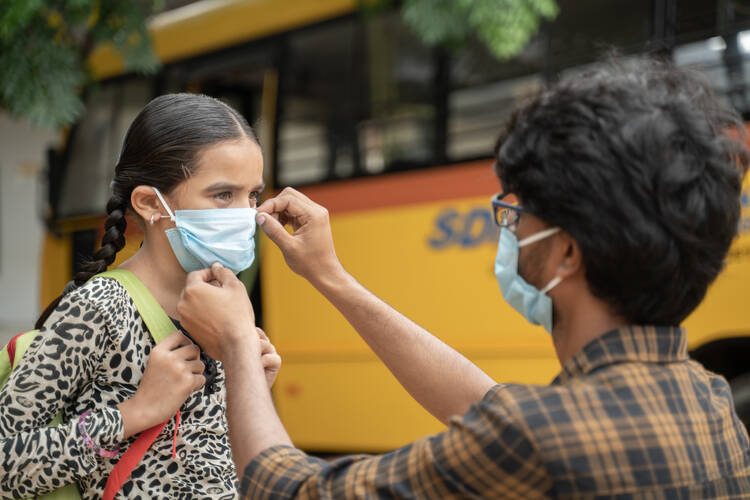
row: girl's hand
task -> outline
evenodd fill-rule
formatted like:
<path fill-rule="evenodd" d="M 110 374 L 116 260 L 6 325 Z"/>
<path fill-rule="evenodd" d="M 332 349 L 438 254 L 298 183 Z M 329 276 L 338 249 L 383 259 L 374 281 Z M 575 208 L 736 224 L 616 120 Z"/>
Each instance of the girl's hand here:
<path fill-rule="evenodd" d="M 260 338 L 261 352 L 261 360 L 264 370 L 267 382 L 268 388 L 272 387 L 282 363 L 281 357 L 277 353 L 275 348 L 263 330 L 257 327 L 255 328 Z"/>
<path fill-rule="evenodd" d="M 180 332 L 174 332 L 162 341 L 151 351 L 147 366 L 136 393 L 128 400 L 118 405 L 121 413 L 125 430 L 124 439 L 129 437 L 164 421 L 172 417 L 191 393 L 205 385 L 204 365 L 200 360 L 200 349 Z"/>

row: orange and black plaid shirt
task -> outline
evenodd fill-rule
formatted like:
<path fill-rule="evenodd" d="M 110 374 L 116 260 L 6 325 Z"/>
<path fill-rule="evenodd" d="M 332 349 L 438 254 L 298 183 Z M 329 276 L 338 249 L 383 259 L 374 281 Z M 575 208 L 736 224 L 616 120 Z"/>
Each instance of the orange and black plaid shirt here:
<path fill-rule="evenodd" d="M 729 386 L 723 378 L 709 372 L 688 358 L 686 332 L 678 327 L 627 327 L 609 332 L 590 343 L 564 365 L 560 374 L 549 386 L 497 385 L 463 417 L 454 417 L 446 431 L 381 456 L 348 456 L 330 463 L 309 456 L 295 448 L 283 446 L 268 448 L 248 465 L 241 480 L 242 498 L 269 499 L 423 498 L 428 499 L 469 498 L 512 498 L 723 499 L 750 499 L 750 449 L 747 432 L 735 413 Z"/>

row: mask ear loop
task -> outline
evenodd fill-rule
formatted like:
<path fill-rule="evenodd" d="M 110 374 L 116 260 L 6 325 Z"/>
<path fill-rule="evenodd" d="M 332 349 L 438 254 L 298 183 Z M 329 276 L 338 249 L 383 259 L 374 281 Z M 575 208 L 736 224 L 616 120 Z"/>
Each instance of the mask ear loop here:
<path fill-rule="evenodd" d="M 168 213 L 168 216 L 160 215 L 159 219 L 164 218 L 169 218 L 173 222 L 175 221 L 175 217 L 165 200 L 160 192 L 156 187 L 151 187 Z M 152 214 L 151 223 L 152 225 L 154 221 Z"/>
<path fill-rule="evenodd" d="M 541 291 L 541 293 L 545 294 L 560 283 L 563 279 L 563 278 L 557 276 L 551 280 Z"/>
<path fill-rule="evenodd" d="M 519 248 L 536 242 L 546 238 L 562 230 L 558 227 L 554 227 L 539 232 L 528 237 L 518 242 Z"/>
<path fill-rule="evenodd" d="M 558 227 L 554 227 L 539 232 L 524 239 L 517 243 L 519 248 L 536 242 L 546 238 L 560 231 L 562 229 Z M 545 294 L 560 283 L 564 279 L 556 275 L 540 292 Z"/>

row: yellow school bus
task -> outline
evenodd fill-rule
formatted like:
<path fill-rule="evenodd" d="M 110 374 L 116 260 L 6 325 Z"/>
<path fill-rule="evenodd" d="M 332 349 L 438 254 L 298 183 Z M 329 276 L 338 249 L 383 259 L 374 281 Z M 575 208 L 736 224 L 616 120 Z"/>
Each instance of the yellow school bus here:
<path fill-rule="evenodd" d="M 498 381 L 547 384 L 559 370 L 551 340 L 543 329 L 529 325 L 503 301 L 492 270 L 499 236 L 489 211 L 489 197 L 500 189 L 489 158 L 494 140 L 513 105 L 558 75 L 592 63 L 593 46 L 603 43 L 619 46 L 626 54 L 637 54 L 657 40 L 666 43 L 677 64 L 691 64 L 719 83 L 738 77 L 722 54 L 735 35 L 718 40 L 719 21 L 705 14 L 706 6 L 679 7 L 670 21 L 648 2 L 612 1 L 604 9 L 597 0 L 560 0 L 561 16 L 546 26 L 524 52 L 512 61 L 496 62 L 476 40 L 457 51 L 427 47 L 401 23 L 397 9 L 362 13 L 354 0 L 201 2 L 154 18 L 151 27 L 156 49 L 165 66 L 156 76 L 123 75 L 117 55 L 105 47 L 96 52 L 91 65 L 106 81 L 89 97 L 87 113 L 71 131 L 65 149 L 50 154 L 48 228 L 42 263 L 41 304 L 54 298 L 70 278 L 80 255 L 90 254 L 99 240 L 109 179 L 125 129 L 142 105 L 157 94 L 178 91 L 203 92 L 227 100 L 256 125 L 264 150 L 269 193 L 291 184 L 329 209 L 337 253 L 345 267 L 369 289 L 471 359 Z M 285 361 L 273 391 L 278 410 L 296 445 L 320 452 L 384 451 L 442 429 L 442 425 L 412 400 L 336 310 L 306 282 L 291 272 L 274 244 L 261 237 L 259 265 L 242 274 L 260 321 Z M 725 268 L 698 309 L 685 321 L 692 356 L 733 382 L 737 406 L 746 421 L 750 418 L 750 317 L 746 307 L 750 277 L 750 186 L 746 181 L 742 199 L 742 220 Z M 137 249 L 140 241 L 134 224 L 128 224 L 127 248 L 118 255 L 118 263 Z M 737 35 L 750 26 L 738 22 L 725 29 Z M 731 101 L 743 114 L 750 111 L 742 101 Z M 730 80 L 733 89 L 745 83 Z M 655 28 L 644 33 L 644 22 Z"/>

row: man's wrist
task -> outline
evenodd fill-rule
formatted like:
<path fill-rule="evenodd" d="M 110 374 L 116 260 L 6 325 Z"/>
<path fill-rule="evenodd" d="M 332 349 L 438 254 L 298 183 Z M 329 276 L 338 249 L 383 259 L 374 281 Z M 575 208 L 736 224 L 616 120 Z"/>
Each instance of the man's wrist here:
<path fill-rule="evenodd" d="M 348 282 L 353 279 L 338 261 L 336 266 L 332 266 L 328 270 L 319 273 L 309 279 L 310 283 L 320 292 L 325 295 L 343 286 Z"/>
<path fill-rule="evenodd" d="M 247 359 L 247 356 L 260 356 L 257 334 L 254 325 L 250 324 L 246 327 L 238 327 L 227 329 L 221 337 L 221 346 L 220 344 L 221 360 L 225 365 L 232 362 L 237 359 Z"/>

